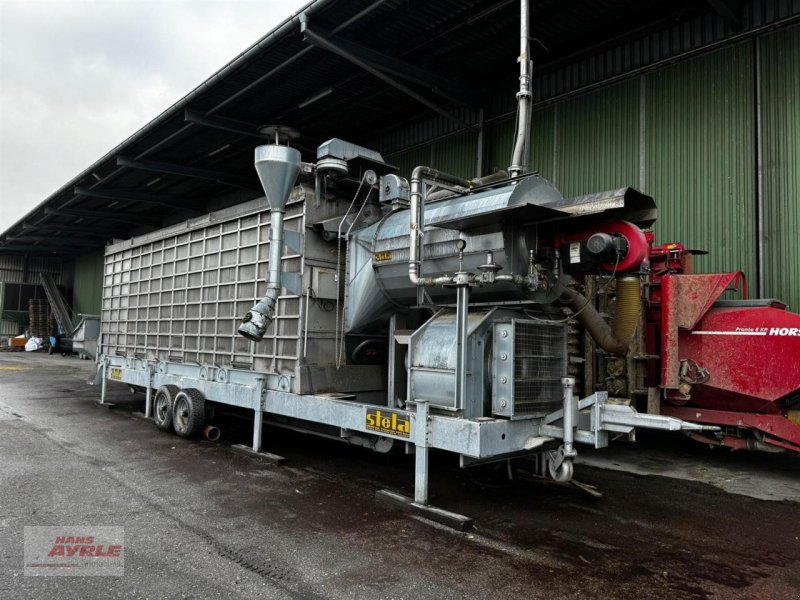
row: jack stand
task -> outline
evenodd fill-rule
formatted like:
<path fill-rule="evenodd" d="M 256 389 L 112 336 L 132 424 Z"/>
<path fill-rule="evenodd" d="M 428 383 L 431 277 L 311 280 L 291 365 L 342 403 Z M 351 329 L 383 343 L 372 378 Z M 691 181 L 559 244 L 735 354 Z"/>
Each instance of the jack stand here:
<path fill-rule="evenodd" d="M 230 448 L 235 453 L 259 459 L 276 466 L 280 466 L 286 462 L 286 458 L 282 456 L 262 451 L 255 451 L 249 446 L 241 444 L 231 445 Z"/>
<path fill-rule="evenodd" d="M 116 407 L 116 405 L 112 403 L 107 403 L 105 402 L 107 387 L 107 363 L 104 361 L 101 370 L 102 375 L 101 386 L 101 396 L 99 402 L 94 402 L 95 405 L 102 408 L 111 409 Z"/>
<path fill-rule="evenodd" d="M 263 401 L 260 401 L 258 406 L 254 410 L 253 444 L 251 448 L 242 444 L 231 445 L 231 450 L 239 454 L 256 458 L 277 466 L 283 465 L 286 461 L 285 457 L 270 453 L 261 451 L 263 423 Z"/>
<path fill-rule="evenodd" d="M 427 401 L 416 400 L 415 437 L 415 487 L 413 499 L 389 490 L 380 490 L 376 492 L 376 499 L 396 506 L 407 512 L 414 513 L 459 531 L 467 531 L 473 527 L 473 519 L 456 513 L 433 507 L 428 504 L 429 457 L 428 424 L 429 407 Z"/>
<path fill-rule="evenodd" d="M 257 453 L 261 451 L 261 447 L 263 424 L 263 413 L 260 406 L 254 411 L 254 424 L 253 435 L 252 452 Z"/>
<path fill-rule="evenodd" d="M 148 385 L 146 390 L 145 407 L 145 417 L 149 419 L 153 417 L 152 410 L 152 369 L 148 363 L 147 369 L 148 379 Z"/>

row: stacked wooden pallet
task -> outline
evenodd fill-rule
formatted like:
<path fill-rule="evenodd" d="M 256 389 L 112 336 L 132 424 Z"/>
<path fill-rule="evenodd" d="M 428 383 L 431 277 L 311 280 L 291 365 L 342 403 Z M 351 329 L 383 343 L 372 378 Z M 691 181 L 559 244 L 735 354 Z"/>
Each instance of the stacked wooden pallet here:
<path fill-rule="evenodd" d="M 29 332 L 32 337 L 39 337 L 45 340 L 49 338 L 51 330 L 51 314 L 49 302 L 45 299 L 31 299 L 28 304 L 29 316 Z"/>

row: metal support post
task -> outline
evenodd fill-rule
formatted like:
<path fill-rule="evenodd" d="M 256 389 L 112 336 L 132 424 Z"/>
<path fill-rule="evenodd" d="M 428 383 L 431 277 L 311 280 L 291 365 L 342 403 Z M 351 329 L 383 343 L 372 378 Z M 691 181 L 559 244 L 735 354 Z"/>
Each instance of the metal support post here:
<path fill-rule="evenodd" d="M 574 448 L 575 431 L 577 420 L 577 402 L 574 395 L 575 377 L 562 377 L 563 395 L 563 430 L 564 456 L 575 456 L 576 452 Z"/>
<path fill-rule="evenodd" d="M 153 370 L 150 364 L 147 364 L 147 370 L 148 384 L 146 389 L 145 408 L 145 418 L 152 418 L 152 382 Z"/>
<path fill-rule="evenodd" d="M 100 403 L 101 405 L 105 404 L 106 393 L 107 385 L 107 366 L 108 364 L 106 360 L 104 360 L 102 366 L 102 377 L 101 388 Z"/>
<path fill-rule="evenodd" d="M 468 283 L 457 287 L 456 335 L 457 339 L 456 376 L 456 382 L 455 397 L 457 405 L 466 411 L 467 363 L 468 308 L 469 296 L 470 289 Z"/>
<path fill-rule="evenodd" d="M 259 401 L 259 406 L 255 410 L 253 436 L 253 452 L 259 453 L 261 449 L 262 437 L 263 413 L 262 407 Z"/>
<path fill-rule="evenodd" d="M 284 457 L 267 452 L 261 452 L 262 440 L 262 435 L 264 412 L 266 408 L 266 398 L 263 391 L 264 381 L 260 380 L 257 385 L 257 395 L 258 401 L 253 403 L 254 416 L 252 448 L 242 444 L 236 444 L 231 446 L 231 450 L 235 452 L 260 459 L 277 466 L 283 464 L 286 460 Z"/>
<path fill-rule="evenodd" d="M 415 464 L 415 492 L 414 499 L 415 503 L 422 505 L 428 505 L 429 448 L 428 441 L 428 426 L 429 406 L 427 400 L 416 400 L 416 409 Z"/>

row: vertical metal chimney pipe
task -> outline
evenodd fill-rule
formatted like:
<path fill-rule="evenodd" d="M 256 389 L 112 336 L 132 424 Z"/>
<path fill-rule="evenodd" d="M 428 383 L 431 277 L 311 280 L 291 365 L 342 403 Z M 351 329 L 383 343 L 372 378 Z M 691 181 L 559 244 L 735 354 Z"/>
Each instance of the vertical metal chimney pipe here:
<path fill-rule="evenodd" d="M 527 170 L 526 157 L 529 142 L 530 124 L 529 119 L 531 103 L 530 68 L 529 19 L 529 0 L 521 0 L 520 33 L 520 54 L 519 58 L 520 68 L 520 89 L 516 96 L 518 100 L 518 118 L 516 139 L 512 157 L 512 163 L 509 169 L 509 174 L 513 177 L 521 175 Z"/>

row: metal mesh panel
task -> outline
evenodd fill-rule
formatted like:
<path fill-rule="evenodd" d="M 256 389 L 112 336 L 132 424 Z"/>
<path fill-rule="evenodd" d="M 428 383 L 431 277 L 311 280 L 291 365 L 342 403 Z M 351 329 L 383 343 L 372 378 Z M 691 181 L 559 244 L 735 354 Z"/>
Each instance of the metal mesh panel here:
<path fill-rule="evenodd" d="M 293 371 L 298 359 L 298 345 L 300 338 L 301 308 L 298 296 L 284 294 L 278 298 L 277 317 L 260 344 L 254 344 L 236 333 L 240 319 L 265 292 L 268 266 L 270 214 L 267 210 L 145 242 L 106 254 L 102 314 L 103 351 L 108 354 L 251 369 L 263 372 Z M 287 230 L 303 231 L 303 204 L 289 205 L 285 221 Z M 284 252 L 284 271 L 299 271 L 301 267 L 300 255 Z"/>
<path fill-rule="evenodd" d="M 566 375 L 567 362 L 566 347 L 566 327 L 562 324 L 552 325 L 531 321 L 514 320 L 514 416 L 527 416 L 546 413 L 558 409 L 562 404 L 562 389 L 561 378 Z"/>

